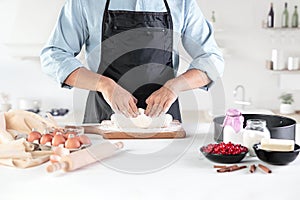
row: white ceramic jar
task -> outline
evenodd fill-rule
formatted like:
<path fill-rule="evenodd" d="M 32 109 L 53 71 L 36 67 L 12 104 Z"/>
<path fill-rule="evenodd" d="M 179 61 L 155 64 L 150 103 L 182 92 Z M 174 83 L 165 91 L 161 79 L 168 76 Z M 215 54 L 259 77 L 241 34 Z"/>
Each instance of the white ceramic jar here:
<path fill-rule="evenodd" d="M 262 138 L 270 138 L 270 133 L 266 125 L 267 125 L 265 120 L 255 119 L 250 119 L 248 120 L 247 121 L 247 125 L 243 132 L 243 146 L 245 146 L 248 148 L 250 157 L 251 156 L 256 156 L 253 147 L 254 144 L 260 143 Z"/>

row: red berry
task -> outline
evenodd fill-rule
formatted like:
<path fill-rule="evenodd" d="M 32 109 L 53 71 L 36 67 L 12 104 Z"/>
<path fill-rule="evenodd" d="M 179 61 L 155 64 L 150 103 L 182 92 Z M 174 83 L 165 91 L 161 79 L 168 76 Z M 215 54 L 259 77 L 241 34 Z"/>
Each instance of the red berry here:
<path fill-rule="evenodd" d="M 203 151 L 206 153 L 218 154 L 229 155 L 234 155 L 243 153 L 248 151 L 248 149 L 240 144 L 234 144 L 230 142 L 226 144 L 227 143 L 222 142 L 218 144 L 208 144 L 207 146 L 203 147 Z"/>

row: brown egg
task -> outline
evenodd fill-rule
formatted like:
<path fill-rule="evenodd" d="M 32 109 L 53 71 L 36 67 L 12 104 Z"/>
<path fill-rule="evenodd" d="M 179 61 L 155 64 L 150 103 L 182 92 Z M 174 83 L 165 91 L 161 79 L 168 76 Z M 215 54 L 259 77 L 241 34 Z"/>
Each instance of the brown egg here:
<path fill-rule="evenodd" d="M 41 137 L 40 142 L 40 144 L 44 145 L 49 142 L 51 143 L 49 144 L 51 144 L 53 137 L 51 134 L 45 134 Z"/>
<path fill-rule="evenodd" d="M 39 140 L 41 137 L 42 136 L 40 132 L 36 131 L 33 131 L 29 133 L 27 139 L 28 142 L 34 142 L 35 140 Z"/>
<path fill-rule="evenodd" d="M 79 140 L 81 144 L 83 144 L 87 145 L 91 144 L 91 142 L 88 136 L 84 135 L 79 135 L 78 138 L 79 136 Z"/>
<path fill-rule="evenodd" d="M 70 134 L 73 134 L 75 136 L 78 134 L 74 131 L 67 131 L 64 135 L 65 138 L 68 139 Z"/>
<path fill-rule="evenodd" d="M 54 136 L 58 133 L 62 133 L 65 131 L 63 129 L 55 128 L 54 130 L 49 133 Z"/>
<path fill-rule="evenodd" d="M 52 145 L 55 146 L 59 146 L 60 144 L 64 144 L 65 143 L 65 139 L 63 135 L 60 133 L 55 133 L 57 134 L 53 137 L 52 141 Z"/>
<path fill-rule="evenodd" d="M 69 137 L 65 143 L 65 147 L 68 149 L 76 149 L 80 147 L 81 145 L 79 139 L 79 138 L 72 134 L 70 134 Z"/>

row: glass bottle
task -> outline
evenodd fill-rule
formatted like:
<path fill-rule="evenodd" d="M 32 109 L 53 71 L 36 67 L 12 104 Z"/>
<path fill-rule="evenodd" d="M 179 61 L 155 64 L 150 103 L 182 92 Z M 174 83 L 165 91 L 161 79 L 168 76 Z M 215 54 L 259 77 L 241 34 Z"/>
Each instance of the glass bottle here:
<path fill-rule="evenodd" d="M 267 27 L 269 28 L 273 28 L 274 26 L 274 16 L 273 3 L 271 3 L 270 8 L 268 15 L 267 22 Z"/>
<path fill-rule="evenodd" d="M 253 149 L 253 145 L 259 143 L 260 143 L 262 138 L 270 138 L 270 133 L 267 127 L 267 124 L 265 120 L 257 119 L 250 119 L 245 123 L 247 124 L 245 129 L 243 133 L 243 146 L 245 146 L 248 148 L 250 157 L 251 156 L 255 156 L 255 153 Z"/>
<path fill-rule="evenodd" d="M 215 11 L 212 11 L 211 22 L 214 23 L 216 22 L 215 13 Z"/>
<path fill-rule="evenodd" d="M 299 18 L 298 20 L 298 15 L 297 6 L 293 7 L 295 8 L 292 18 L 292 27 L 294 28 L 298 28 L 298 25 L 299 21 L 298 23 Z"/>
<path fill-rule="evenodd" d="M 288 6 L 287 2 L 285 2 L 284 9 L 284 10 L 282 14 L 282 28 L 288 28 L 289 14 L 287 6 Z"/>
<path fill-rule="evenodd" d="M 243 142 L 243 137 L 242 133 L 243 127 L 244 118 L 241 113 L 241 112 L 235 109 L 229 109 L 226 113 L 226 115 L 223 124 L 223 142 L 227 143 L 230 142 L 236 144 L 242 144 Z"/>

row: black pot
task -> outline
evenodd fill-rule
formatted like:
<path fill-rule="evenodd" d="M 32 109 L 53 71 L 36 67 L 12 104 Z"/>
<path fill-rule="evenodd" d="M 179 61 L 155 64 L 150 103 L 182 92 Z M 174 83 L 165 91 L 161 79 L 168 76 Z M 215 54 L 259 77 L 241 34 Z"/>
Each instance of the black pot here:
<path fill-rule="evenodd" d="M 244 129 L 246 126 L 246 121 L 249 119 L 257 119 L 266 120 L 267 124 L 267 128 L 268 128 L 270 132 L 271 138 L 280 139 L 286 139 L 295 140 L 296 121 L 290 118 L 274 115 L 253 114 L 243 114 L 244 118 Z M 225 116 L 218 116 L 220 117 L 216 117 L 213 119 L 214 125 L 214 140 L 217 142 L 222 142 L 223 140 L 223 128 L 222 126 Z"/>

